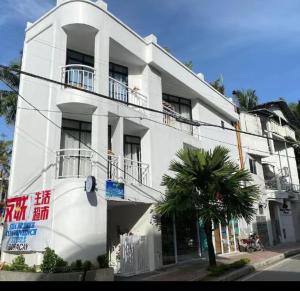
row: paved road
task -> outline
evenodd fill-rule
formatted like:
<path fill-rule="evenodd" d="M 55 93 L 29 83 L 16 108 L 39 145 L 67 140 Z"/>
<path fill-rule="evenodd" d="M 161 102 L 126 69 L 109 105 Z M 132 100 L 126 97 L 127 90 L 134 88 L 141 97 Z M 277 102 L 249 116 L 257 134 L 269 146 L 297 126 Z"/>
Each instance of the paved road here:
<path fill-rule="evenodd" d="M 271 266 L 261 271 L 258 271 L 242 278 L 237 281 L 300 281 L 300 255 L 297 255 L 286 259 Z"/>

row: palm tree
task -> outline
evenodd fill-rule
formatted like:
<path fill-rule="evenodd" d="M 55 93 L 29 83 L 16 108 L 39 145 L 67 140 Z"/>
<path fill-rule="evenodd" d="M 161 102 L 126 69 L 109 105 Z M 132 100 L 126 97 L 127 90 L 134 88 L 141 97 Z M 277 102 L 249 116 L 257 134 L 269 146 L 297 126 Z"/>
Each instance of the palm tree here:
<path fill-rule="evenodd" d="M 0 116 L 4 117 L 6 123 L 11 125 L 14 124 L 16 116 L 17 104 L 18 95 L 11 90 L 0 90 Z M 21 63 L 22 51 L 21 56 L 19 60 L 11 62 L 8 70 L 0 67 L 0 79 L 5 85 L 7 84 L 15 90 L 18 91 L 20 80 L 20 75 L 10 70 L 9 69 L 21 69 Z"/>
<path fill-rule="evenodd" d="M 224 95 L 225 93 L 225 88 L 223 83 L 221 79 L 222 78 L 218 78 L 217 80 L 210 82 L 210 85 L 222 94 Z"/>
<path fill-rule="evenodd" d="M 246 89 L 248 90 L 235 90 L 231 93 L 235 96 L 235 99 L 238 105 L 242 111 L 248 111 L 253 109 L 258 103 L 258 96 L 256 95 L 256 91 L 251 89 Z"/>
<path fill-rule="evenodd" d="M 156 207 L 157 213 L 161 215 L 172 215 L 177 214 L 184 215 L 196 213 L 203 222 L 208 245 L 209 262 L 211 266 L 215 266 L 216 262 L 215 253 L 212 238 L 213 225 L 226 224 L 232 219 L 239 219 L 243 218 L 249 223 L 256 211 L 254 207 L 254 203 L 257 199 L 259 194 L 259 190 L 258 186 L 253 184 L 250 172 L 248 170 L 240 169 L 236 164 L 229 160 L 229 150 L 221 146 L 217 146 L 213 151 L 206 151 L 202 149 L 182 149 L 177 152 L 177 158 L 180 160 L 172 160 L 168 169 L 173 172 L 173 177 L 165 174 L 162 180 L 162 185 L 166 187 L 166 194 L 162 201 L 160 201 Z"/>

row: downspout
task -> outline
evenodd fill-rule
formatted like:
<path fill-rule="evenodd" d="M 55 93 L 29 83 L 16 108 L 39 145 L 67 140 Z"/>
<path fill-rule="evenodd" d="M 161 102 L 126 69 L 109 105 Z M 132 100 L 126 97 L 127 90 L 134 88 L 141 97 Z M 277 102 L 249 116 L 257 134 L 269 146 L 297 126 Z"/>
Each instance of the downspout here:
<path fill-rule="evenodd" d="M 240 124 L 238 120 L 235 124 L 236 133 L 237 141 L 238 151 L 239 153 L 240 167 L 242 170 L 244 167 L 244 161 L 242 147 L 241 141 Z"/>

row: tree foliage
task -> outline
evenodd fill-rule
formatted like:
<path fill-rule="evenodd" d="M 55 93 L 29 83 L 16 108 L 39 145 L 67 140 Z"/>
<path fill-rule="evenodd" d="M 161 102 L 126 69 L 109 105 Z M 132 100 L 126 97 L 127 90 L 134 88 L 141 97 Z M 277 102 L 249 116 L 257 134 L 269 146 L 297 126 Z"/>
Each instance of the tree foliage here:
<path fill-rule="evenodd" d="M 257 107 L 259 97 L 256 94 L 256 90 L 248 89 L 246 90 L 234 90 L 232 93 L 236 102 L 241 110 L 242 111 L 247 111 L 252 110 L 256 105 Z"/>
<path fill-rule="evenodd" d="M 216 264 L 214 249 L 212 242 L 212 221 L 216 226 L 220 223 L 228 224 L 231 219 L 238 219 L 243 218 L 249 223 L 256 211 L 254 207 L 254 202 L 258 199 L 259 189 L 257 185 L 253 184 L 252 178 L 250 172 L 244 169 L 240 169 L 236 164 L 229 159 L 229 150 L 221 146 L 217 146 L 213 151 L 206 151 L 202 149 L 182 149 L 177 152 L 177 159 L 170 162 L 169 170 L 172 172 L 172 176 L 165 174 L 162 180 L 162 185 L 166 187 L 166 194 L 163 200 L 156 206 L 156 211 L 162 215 L 171 215 L 181 213 L 197 213 L 198 217 L 203 221 L 207 238 L 210 262 L 211 266 Z"/>
<path fill-rule="evenodd" d="M 4 117 L 7 124 L 13 125 L 15 122 L 18 96 L 15 92 L 10 89 L 2 89 L 0 92 L 0 116 Z M 14 90 L 18 91 L 19 87 L 20 79 L 20 75 L 8 69 L 0 68 L 0 79 L 6 86 L 6 84 L 13 88 Z M 19 59 L 10 63 L 9 68 L 12 69 L 21 69 L 21 64 L 22 52 Z"/>
<path fill-rule="evenodd" d="M 225 87 L 221 79 L 222 78 L 218 78 L 218 79 L 211 82 L 210 81 L 210 85 L 222 94 L 224 95 L 225 93 Z"/>

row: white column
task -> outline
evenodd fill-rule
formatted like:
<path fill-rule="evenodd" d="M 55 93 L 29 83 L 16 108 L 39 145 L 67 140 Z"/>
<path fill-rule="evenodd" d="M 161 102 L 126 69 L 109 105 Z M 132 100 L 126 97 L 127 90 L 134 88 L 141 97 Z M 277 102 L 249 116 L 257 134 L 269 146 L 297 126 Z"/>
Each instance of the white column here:
<path fill-rule="evenodd" d="M 124 174 L 122 170 L 124 169 L 124 158 L 123 160 L 124 152 L 124 118 L 122 117 L 120 117 L 117 122 L 116 127 L 112 135 L 112 149 L 113 153 L 117 156 L 119 156 L 118 165 L 119 169 L 118 170 L 118 178 L 124 177 Z"/>
<path fill-rule="evenodd" d="M 105 181 L 107 178 L 107 156 L 108 134 L 108 120 L 106 116 L 101 116 L 107 114 L 106 108 L 100 108 L 98 107 L 94 113 L 92 117 L 92 136 L 91 141 L 92 147 L 96 152 L 92 152 L 94 165 L 93 170 L 93 175 L 96 177 L 99 190 L 105 188 Z M 103 191 L 98 191 L 101 192 Z"/>
<path fill-rule="evenodd" d="M 96 34 L 95 41 L 95 92 L 98 93 L 108 96 L 109 92 L 109 38 L 108 33 L 107 35 L 104 25 L 103 28 Z"/>

